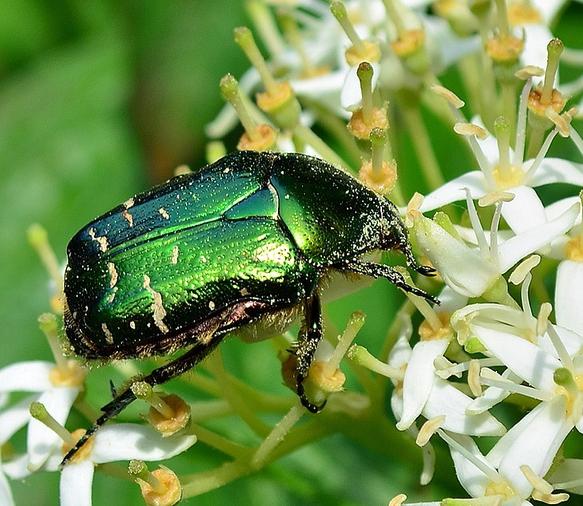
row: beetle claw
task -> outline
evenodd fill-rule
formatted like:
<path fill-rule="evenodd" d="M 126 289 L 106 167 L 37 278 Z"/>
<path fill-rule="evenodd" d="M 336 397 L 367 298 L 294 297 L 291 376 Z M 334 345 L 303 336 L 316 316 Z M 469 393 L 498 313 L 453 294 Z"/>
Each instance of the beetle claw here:
<path fill-rule="evenodd" d="M 419 266 L 415 268 L 416 272 L 423 275 L 423 276 L 432 277 L 436 276 L 437 272 L 438 271 L 434 268 L 430 266 L 426 266 L 422 265 L 424 266 Z"/>

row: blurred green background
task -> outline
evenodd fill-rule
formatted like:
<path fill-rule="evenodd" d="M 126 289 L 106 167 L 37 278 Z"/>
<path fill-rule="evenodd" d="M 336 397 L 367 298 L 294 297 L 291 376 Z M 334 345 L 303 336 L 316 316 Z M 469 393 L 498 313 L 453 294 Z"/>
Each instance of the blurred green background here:
<path fill-rule="evenodd" d="M 247 22 L 243 3 L 237 1 L 169 0 L 119 1 L 51 0 L 0 0 L 0 200 L 3 210 L 0 220 L 0 367 L 15 361 L 51 358 L 50 351 L 36 324 L 37 315 L 49 309 L 47 275 L 26 241 L 25 229 L 35 221 L 45 226 L 60 260 L 64 260 L 64 252 L 69 237 L 89 220 L 137 192 L 170 176 L 175 166 L 186 162 L 195 168 L 204 164 L 204 126 L 222 107 L 217 82 L 228 71 L 239 77 L 248 64 L 232 40 L 232 28 Z M 423 495 L 416 483 L 419 463 L 404 463 L 377 452 L 363 450 L 347 438 L 336 436 L 304 449 L 259 473 L 193 500 L 191 504 L 312 504 L 357 505 L 385 504 L 392 495 L 405 490 L 419 498 Z M 377 283 L 367 291 L 330 305 L 331 317 L 341 327 L 352 310 L 362 309 L 370 316 L 359 338 L 373 353 L 378 350 L 400 295 L 386 283 Z M 246 347 L 233 339 L 223 347 L 228 368 L 261 388 L 285 395 L 285 388 L 279 384 L 279 364 L 268 342 Z M 39 474 L 13 486 L 17 504 L 58 505 L 58 474 Z M 93 492 L 94 504 L 142 504 L 136 485 L 96 474 Z M 472 166 L 457 138 L 444 129 L 431 128 L 438 158 L 452 177 Z M 221 462 L 220 456 L 200 444 L 171 464 L 174 470 L 188 472 L 209 469 Z M 414 155 L 406 137 L 399 138 L 400 167 L 410 168 L 400 173 L 406 196 L 426 188 L 419 187 Z M 579 27 L 583 17 L 582 8 L 573 6 L 558 31 L 568 45 L 581 46 Z M 117 375 L 106 366 L 92 375 L 89 400 L 96 406 L 107 400 L 108 379 Z M 461 493 L 458 487 L 443 489 L 438 483 L 424 493 L 428 499 Z M 560 140 L 553 149 L 569 159 L 579 160 L 570 143 Z M 235 422 L 227 419 L 219 426 L 227 433 L 239 430 Z M 458 82 L 454 73 L 445 77 L 446 84 Z M 451 466 L 447 458 L 438 465 Z"/>

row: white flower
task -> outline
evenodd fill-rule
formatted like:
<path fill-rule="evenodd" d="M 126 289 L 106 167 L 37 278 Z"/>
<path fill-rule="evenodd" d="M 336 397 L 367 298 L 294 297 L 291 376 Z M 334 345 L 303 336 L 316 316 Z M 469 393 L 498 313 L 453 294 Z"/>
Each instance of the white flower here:
<path fill-rule="evenodd" d="M 157 431 L 150 427 L 134 424 L 116 424 L 103 427 L 86 444 L 75 457 L 73 461 L 64 467 L 61 473 L 60 488 L 60 505 L 65 506 L 91 506 L 91 490 L 95 466 L 101 464 L 123 460 L 159 461 L 171 458 L 192 446 L 197 441 L 194 435 L 163 438 Z"/>
<path fill-rule="evenodd" d="M 7 479 L 3 472 L 2 459 L 1 452 L 0 454 L 0 504 L 4 506 L 14 506 L 14 501 L 11 489 Z"/>
<path fill-rule="evenodd" d="M 393 412 L 398 419 L 397 428 L 401 430 L 409 429 L 420 414 L 429 420 L 443 416 L 442 428 L 459 433 L 473 435 L 500 435 L 506 432 L 505 427 L 488 413 L 484 412 L 477 415 L 467 415 L 466 408 L 473 400 L 453 386 L 436 375 L 434 364 L 435 360 L 444 354 L 449 344 L 450 337 L 418 342 L 412 349 L 406 336 L 402 335 L 396 343 L 389 357 L 389 365 L 394 368 L 405 368 L 402 384 L 395 387 L 391 401 Z"/>
<path fill-rule="evenodd" d="M 583 187 L 583 166 L 558 158 L 545 158 L 552 141 L 559 131 L 556 127 L 550 132 L 535 158 L 524 161 L 524 156 L 527 122 L 527 102 L 532 83 L 529 78 L 522 92 L 517 121 L 517 129 L 514 152 L 509 149 L 509 127 L 502 122 L 495 138 L 479 125 L 480 119 L 473 120 L 477 125 L 457 127 L 457 131 L 467 136 L 479 166 L 480 170 L 469 172 L 448 182 L 425 197 L 419 211 L 426 212 L 466 198 L 467 190 L 475 200 L 488 194 L 504 192 L 512 194 L 514 198 L 504 206 L 502 214 L 510 227 L 516 233 L 535 227 L 547 220 L 543 205 L 533 188 L 553 183 L 565 183 Z M 460 122 L 464 121 L 460 114 Z"/>
<path fill-rule="evenodd" d="M 448 231 L 433 220 L 428 219 L 413 211 L 414 220 L 412 231 L 421 250 L 437 269 L 447 285 L 460 294 L 469 297 L 478 297 L 493 287 L 503 274 L 523 258 L 549 244 L 572 227 L 580 213 L 580 205 L 575 203 L 557 218 L 541 225 L 537 228 L 524 230 L 503 242 L 498 237 L 498 224 L 503 210 L 507 203 L 498 203 L 493 217 L 489 242 L 483 230 L 468 189 L 462 189 L 466 194 L 468 209 L 478 248 L 468 245 L 459 237 L 454 237 L 453 231 Z"/>
<path fill-rule="evenodd" d="M 583 460 L 579 459 L 566 459 L 553 469 L 548 479 L 556 488 L 563 489 L 576 494 L 583 494 Z"/>
<path fill-rule="evenodd" d="M 35 361 L 18 363 L 10 365 L 0 370 L 0 392 L 4 393 L 19 392 L 31 392 L 35 393 L 0 413 L 0 444 L 6 441 L 14 434 L 28 423 L 27 444 L 27 466 L 29 471 L 33 472 L 43 466 L 53 451 L 60 443 L 59 437 L 37 420 L 30 417 L 29 410 L 30 403 L 34 401 L 40 402 L 47 407 L 59 423 L 64 424 L 72 406 L 83 386 L 86 371 L 74 361 L 63 361 L 60 367 L 51 362 Z"/>
<path fill-rule="evenodd" d="M 513 476 L 505 476 L 490 460 L 489 456 L 484 457 L 474 441 L 470 437 L 448 433 L 440 430 L 439 435 L 448 443 L 459 482 L 472 498 L 492 498 L 491 502 L 481 502 L 477 504 L 507 506 L 521 506 L 532 504 L 525 500 L 531 493 L 521 494 L 518 490 Z M 514 453 L 510 453 L 507 459 L 515 459 Z M 509 433 L 501 439 L 508 436 Z"/>
<path fill-rule="evenodd" d="M 470 331 L 486 348 L 488 354 L 494 356 L 519 378 L 531 386 L 523 386 L 504 379 L 490 370 L 482 370 L 482 383 L 498 387 L 543 401 L 505 435 L 489 454 L 489 458 L 506 478 L 512 479 L 515 487 L 525 498 L 532 492 L 532 485 L 522 472 L 521 466 L 528 465 L 537 476 L 545 476 L 562 442 L 574 427 L 583 433 L 583 388 L 580 380 L 583 376 L 583 338 L 570 331 L 549 323 L 545 334 L 538 338 L 538 344 L 531 342 L 528 335 L 519 335 L 508 322 L 497 324 L 489 324 L 478 318 L 469 318 Z"/>

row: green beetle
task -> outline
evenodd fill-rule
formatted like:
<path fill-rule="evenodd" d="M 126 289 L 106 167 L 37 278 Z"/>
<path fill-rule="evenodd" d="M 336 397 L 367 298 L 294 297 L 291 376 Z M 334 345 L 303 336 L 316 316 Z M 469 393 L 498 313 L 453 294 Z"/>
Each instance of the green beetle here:
<path fill-rule="evenodd" d="M 393 203 L 370 190 L 348 174 L 316 158 L 300 154 L 238 152 L 225 157 L 195 173 L 179 176 L 131 199 L 88 224 L 73 237 L 68 246 L 68 263 L 65 274 L 65 332 L 76 354 L 89 359 L 122 359 L 172 353 L 178 349 L 189 348 L 181 357 L 157 369 L 142 379 L 152 385 L 160 384 L 188 370 L 212 351 L 227 333 L 234 331 L 261 338 L 281 332 L 302 313 L 305 321 L 295 351 L 297 358 L 296 390 L 304 407 L 315 413 L 322 407 L 312 404 L 304 393 L 303 384 L 322 333 L 320 292 L 328 277 L 336 272 L 386 278 L 400 288 L 435 301 L 429 294 L 408 285 L 400 273 L 389 266 L 365 261 L 364 256 L 374 250 L 399 250 L 405 255 L 407 264 L 421 274 L 432 275 L 433 269 L 415 264 L 404 226 Z M 102 415 L 63 460 L 64 465 L 96 429 L 136 398 L 129 388 L 104 407 Z"/>

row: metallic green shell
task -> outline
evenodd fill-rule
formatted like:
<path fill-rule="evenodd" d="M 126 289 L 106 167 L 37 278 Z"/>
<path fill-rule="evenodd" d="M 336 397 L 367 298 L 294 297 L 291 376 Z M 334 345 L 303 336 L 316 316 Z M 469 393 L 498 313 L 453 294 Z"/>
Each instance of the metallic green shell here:
<path fill-rule="evenodd" d="M 81 229 L 69 243 L 65 285 L 67 335 L 76 352 L 87 357 L 125 357 L 171 351 L 174 340 L 229 307 L 248 301 L 262 302 L 262 311 L 273 311 L 294 306 L 314 292 L 324 271 L 373 249 L 394 246 L 391 232 L 399 220 L 391 203 L 365 188 L 353 178 L 317 159 L 295 154 L 240 152 L 226 157 L 196 173 L 177 177 L 129 200 Z M 257 314 L 238 323 L 249 323 Z"/>

